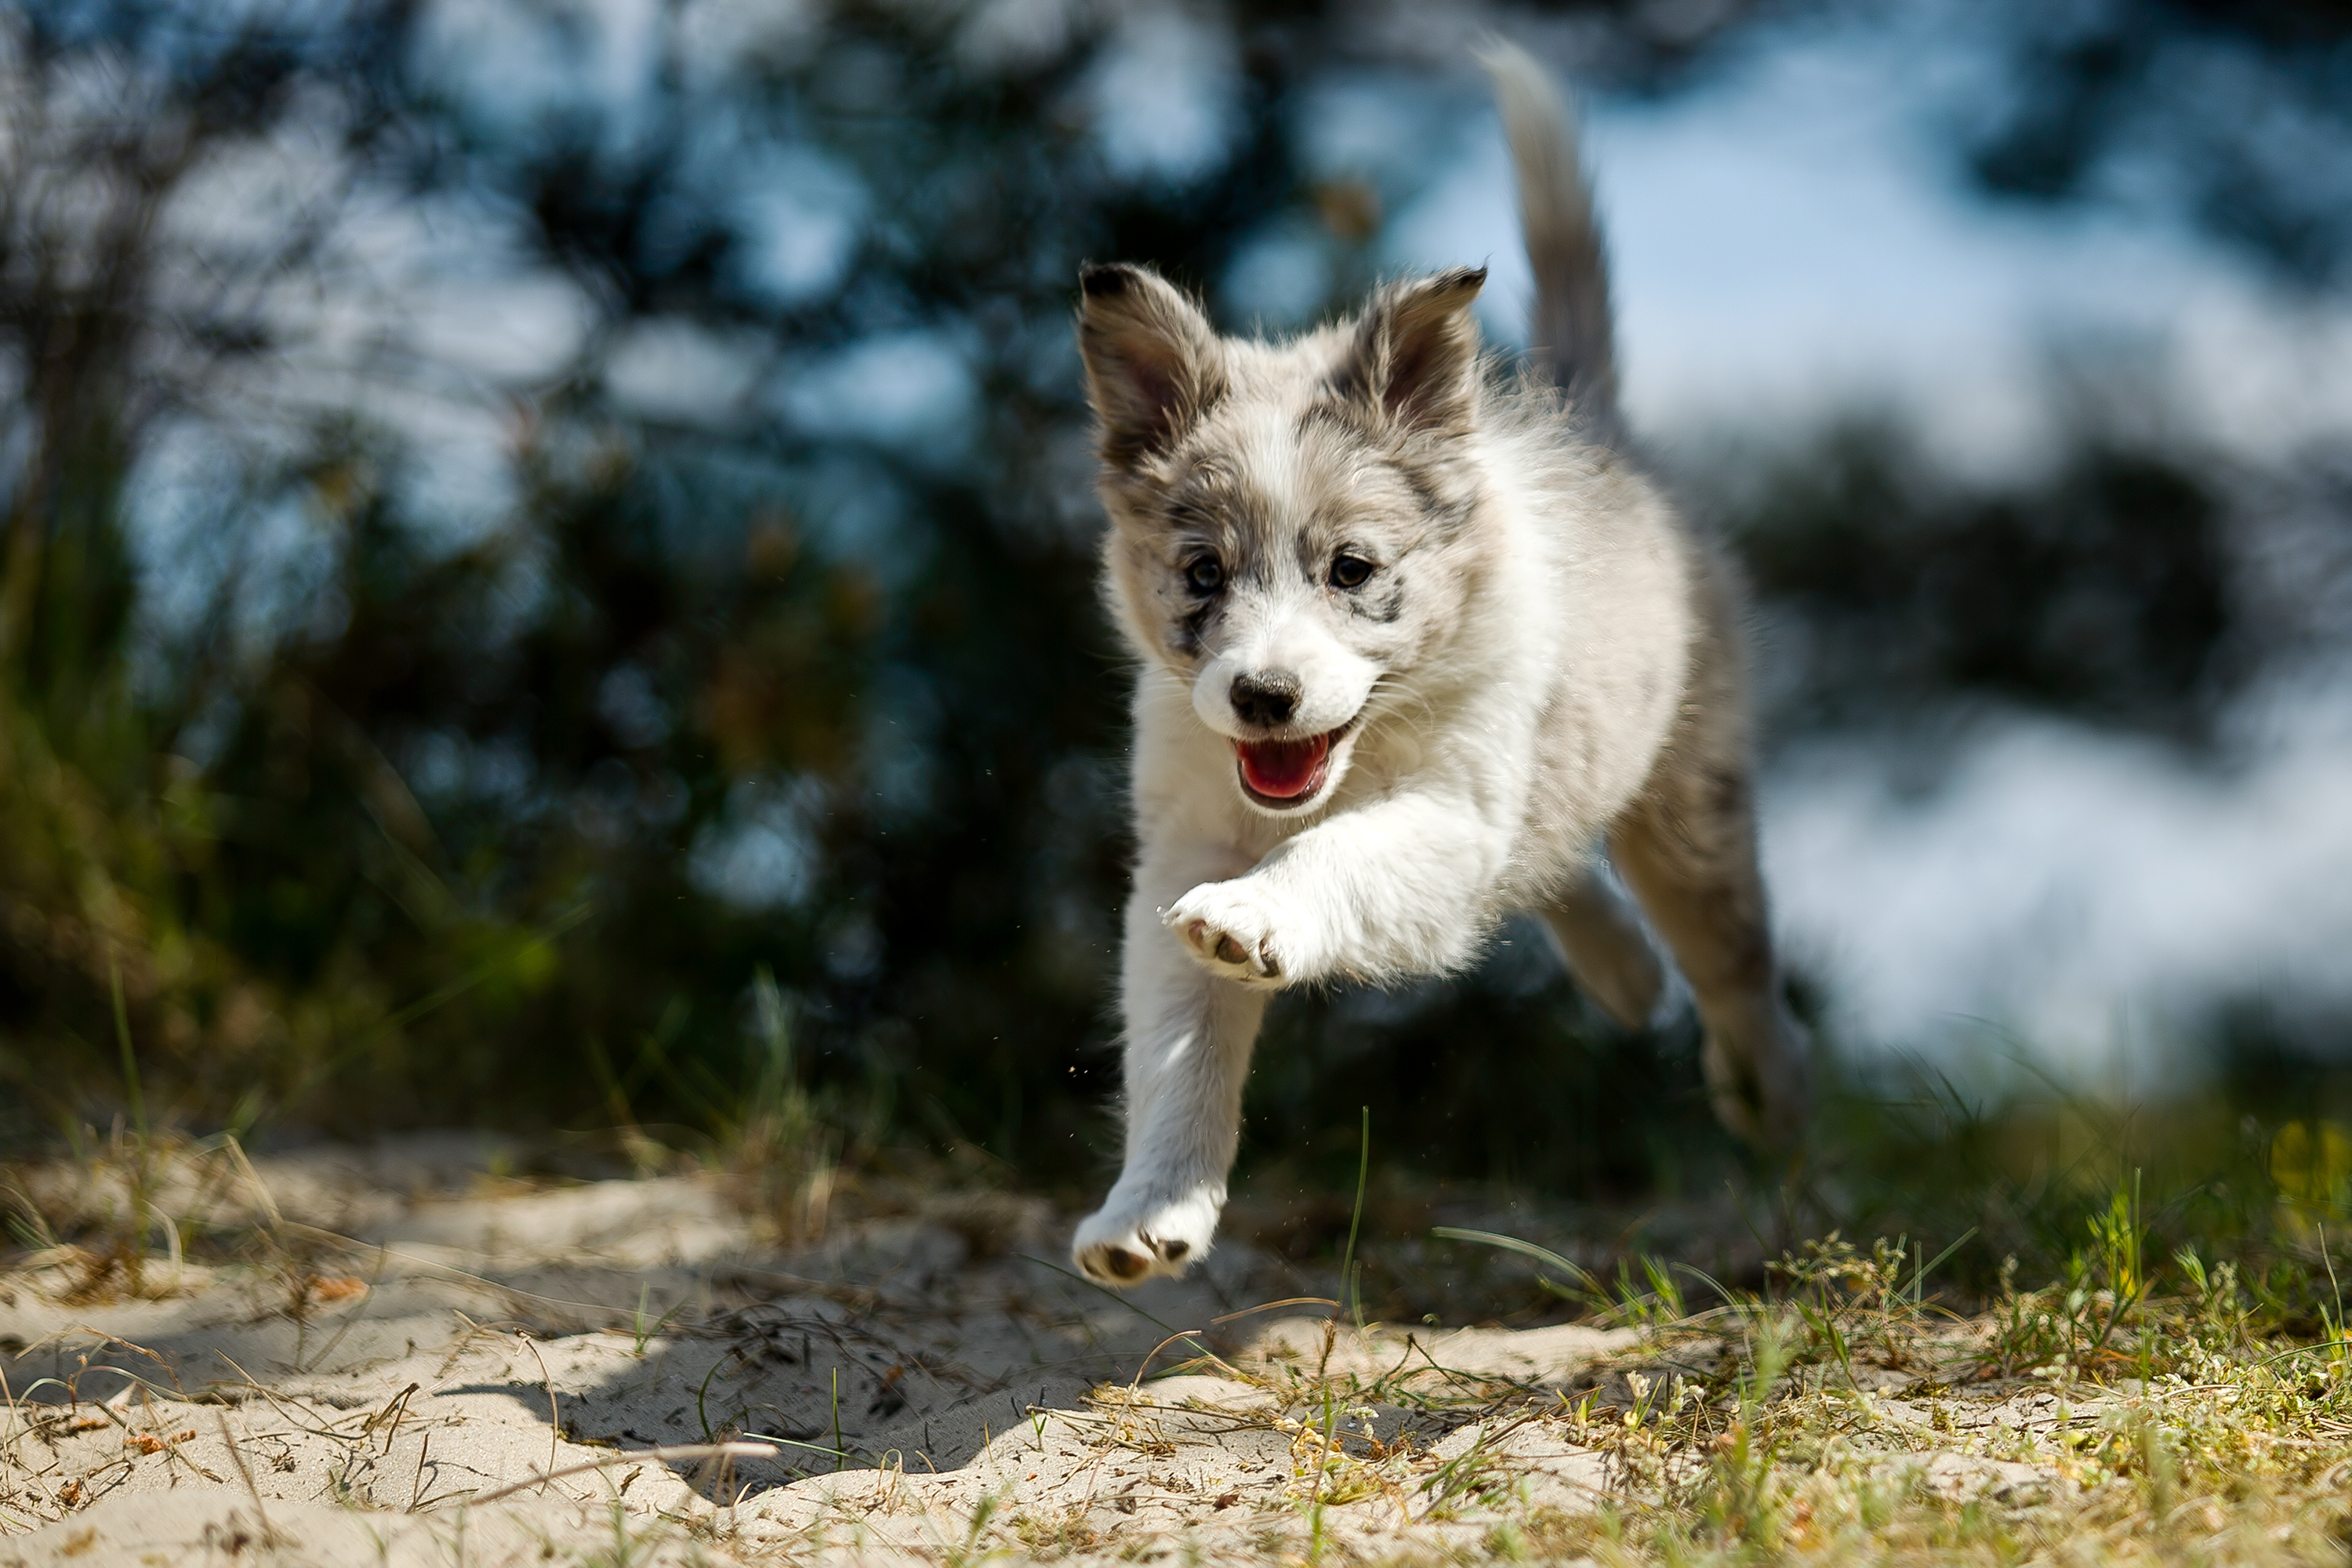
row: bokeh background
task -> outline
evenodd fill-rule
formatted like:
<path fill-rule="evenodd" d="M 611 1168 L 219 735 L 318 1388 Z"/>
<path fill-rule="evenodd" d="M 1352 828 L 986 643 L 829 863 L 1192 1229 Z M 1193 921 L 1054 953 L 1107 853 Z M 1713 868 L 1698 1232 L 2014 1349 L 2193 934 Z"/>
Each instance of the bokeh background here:
<path fill-rule="evenodd" d="M 1231 331 L 1310 323 L 1400 269 L 1488 261 L 1490 334 L 1517 344 L 1528 290 L 1499 133 L 1471 54 L 1490 29 L 1525 43 L 1578 94 L 1615 265 L 1629 413 L 1653 457 L 1746 559 L 1758 590 L 1769 724 L 1764 835 L 1779 921 L 1832 1086 L 1818 1163 L 1846 1195 L 1925 1173 L 1928 1143 L 2049 1182 L 2084 1124 L 2109 1165 L 2194 1149 L 2259 1173 L 2291 1122 L 2328 1197 L 2352 1047 L 2352 19 L 2326 3 L 2074 2 L 1160 5 L 1154 0 L 67 0 L 0 13 L 0 1138 L 28 1147 L 130 1116 L 261 1140 L 490 1124 L 639 1162 L 772 1134 L 786 1082 L 799 1160 L 837 1168 L 925 1150 L 979 1179 L 1080 1192 L 1113 1154 L 1111 978 L 1124 864 L 1122 661 L 1090 586 L 1097 518 L 1069 312 L 1082 259 L 1148 259 L 1202 293 Z M 1367 1102 L 1383 1169 L 1593 1200 L 1692 1191 L 1740 1162 L 1705 1115 L 1688 1023 L 1627 1037 L 1580 1005 L 1533 929 L 1512 928 L 1477 973 L 1402 991 L 1285 999 L 1252 1083 L 1244 1185 L 1353 1176 Z"/>

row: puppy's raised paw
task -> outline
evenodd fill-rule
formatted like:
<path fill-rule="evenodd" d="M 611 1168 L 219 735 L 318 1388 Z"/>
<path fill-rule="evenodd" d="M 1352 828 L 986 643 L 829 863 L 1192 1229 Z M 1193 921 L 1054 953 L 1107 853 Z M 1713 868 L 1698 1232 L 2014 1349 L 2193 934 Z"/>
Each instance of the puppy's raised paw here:
<path fill-rule="evenodd" d="M 1195 959 L 1224 979 L 1276 988 L 1289 978 L 1273 916 L 1252 889 L 1234 882 L 1215 882 L 1198 885 L 1163 913 L 1162 919 Z"/>

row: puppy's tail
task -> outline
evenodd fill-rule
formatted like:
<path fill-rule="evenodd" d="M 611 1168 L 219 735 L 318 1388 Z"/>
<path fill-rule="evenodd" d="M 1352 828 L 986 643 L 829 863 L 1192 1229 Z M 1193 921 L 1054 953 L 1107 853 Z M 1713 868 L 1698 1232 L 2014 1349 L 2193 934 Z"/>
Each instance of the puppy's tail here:
<path fill-rule="evenodd" d="M 1618 391 L 1607 264 L 1570 110 L 1547 73 L 1524 49 L 1496 40 L 1480 50 L 1480 59 L 1489 74 L 1516 169 L 1523 226 L 1536 286 L 1531 331 L 1535 358 L 1595 433 L 1613 441 L 1619 432 Z"/>

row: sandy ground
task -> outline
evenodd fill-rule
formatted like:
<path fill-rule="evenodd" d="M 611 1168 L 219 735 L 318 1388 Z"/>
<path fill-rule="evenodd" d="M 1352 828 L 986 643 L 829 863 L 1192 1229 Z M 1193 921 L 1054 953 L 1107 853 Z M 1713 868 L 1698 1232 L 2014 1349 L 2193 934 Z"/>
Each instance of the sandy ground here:
<path fill-rule="evenodd" d="M 1336 1327 L 1288 1269 L 1244 1247 L 1223 1247 L 1190 1278 L 1115 1298 L 1060 1270 L 1068 1222 L 1035 1202 L 970 1194 L 848 1226 L 796 1252 L 762 1248 L 716 1183 L 687 1177 L 534 1187 L 485 1178 L 478 1148 L 429 1141 L 256 1162 L 211 1190 L 265 1241 L 249 1262 L 209 1268 L 152 1260 L 135 1283 L 61 1248 L 0 1276 L 0 1567 L 222 1563 L 456 1564 L 900 1561 L 961 1565 L 987 1556 L 1110 1561 L 1264 1561 L 1328 1549 L 1357 1559 L 1428 1549 L 1480 1556 L 1501 1523 L 1538 1510 L 1587 1511 L 1610 1489 L 1643 1487 L 1591 1438 L 1592 1404 L 1634 1409 L 1670 1371 L 1633 1331 Z M 2032 1468 L 1931 1451 L 1928 1482 L 1958 1490 L 2042 1485 Z M 732 1440 L 764 1442 L 767 1458 L 642 1457 Z M 1885 1404 L 1907 1421 L 1895 1376 Z"/>

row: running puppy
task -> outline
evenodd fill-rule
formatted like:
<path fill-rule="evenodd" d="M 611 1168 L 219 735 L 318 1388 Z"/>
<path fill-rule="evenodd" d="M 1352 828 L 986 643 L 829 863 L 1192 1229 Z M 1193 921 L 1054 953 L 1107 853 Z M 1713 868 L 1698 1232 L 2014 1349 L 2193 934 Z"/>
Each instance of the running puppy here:
<path fill-rule="evenodd" d="M 1272 992 L 1343 978 L 1384 983 L 1461 968 L 1509 911 L 1539 910 L 1588 995 L 1630 1026 L 1652 1014 L 1663 977 L 1642 929 L 1597 871 L 1606 854 L 1681 965 L 1706 1027 L 1706 1078 L 1721 1121 L 1759 1144 L 1792 1140 L 1807 1109 L 1806 1045 L 1780 999 L 1754 848 L 1740 600 L 1726 567 L 1620 447 L 1607 279 L 1570 120 L 1540 68 L 1514 48 L 1487 59 L 1515 159 L 1535 277 L 1538 374 L 1507 382 L 1483 356 L 1471 308 L 1486 273 L 1464 268 L 1383 288 L 1355 321 L 1279 343 L 1218 337 L 1192 300 L 1145 268 L 1087 267 L 1077 330 L 1100 436 L 1105 595 L 1141 666 L 1133 701 L 1138 863 L 1124 930 L 1126 1165 L 1103 1206 L 1076 1230 L 1075 1262 L 1107 1285 L 1179 1272 L 1208 1248 L 1224 1200 L 1252 1044 Z"/>

